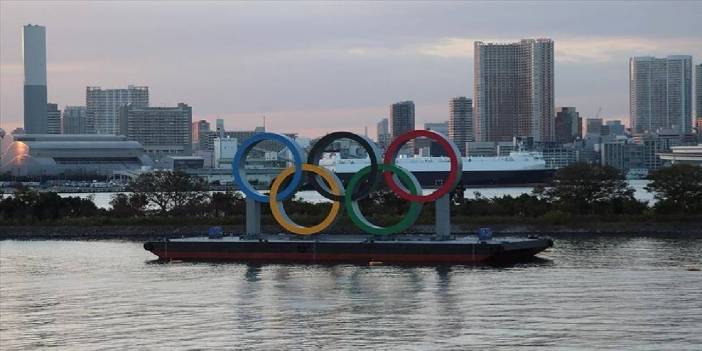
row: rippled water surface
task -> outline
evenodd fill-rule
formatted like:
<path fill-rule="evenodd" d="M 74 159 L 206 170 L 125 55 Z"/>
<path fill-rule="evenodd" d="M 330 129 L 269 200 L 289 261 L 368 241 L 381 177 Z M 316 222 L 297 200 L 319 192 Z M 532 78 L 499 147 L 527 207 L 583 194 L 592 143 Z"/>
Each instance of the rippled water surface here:
<path fill-rule="evenodd" d="M 132 350 L 137 349 L 362 349 L 513 349 L 518 347 L 568 349 L 700 349 L 702 334 L 702 272 L 687 269 L 701 266 L 702 239 L 600 237 L 591 239 L 573 238 L 555 240 L 555 248 L 540 255 L 544 260 L 507 267 L 433 267 L 261 265 L 196 263 L 153 263 L 154 257 L 136 242 L 0 241 L 0 350 L 47 348 Z"/>

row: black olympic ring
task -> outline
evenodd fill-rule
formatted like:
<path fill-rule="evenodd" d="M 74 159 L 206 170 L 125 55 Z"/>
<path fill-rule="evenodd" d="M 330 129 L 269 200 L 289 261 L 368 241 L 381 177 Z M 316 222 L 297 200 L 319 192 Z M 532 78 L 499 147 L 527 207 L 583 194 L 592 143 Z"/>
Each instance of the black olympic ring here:
<path fill-rule="evenodd" d="M 354 201 L 367 197 L 379 184 L 381 178 L 378 173 L 379 156 L 381 152 L 377 145 L 371 140 L 368 137 L 345 131 L 338 131 L 326 135 L 317 141 L 311 149 L 308 155 L 307 164 L 318 165 L 318 164 L 326 147 L 330 145 L 335 141 L 339 139 L 349 139 L 357 143 L 364 148 L 370 159 L 370 164 L 371 170 L 367 182 L 363 183 L 351 196 Z M 341 195 L 332 194 L 320 178 L 320 177 L 311 172 L 308 175 L 308 182 L 312 184 L 316 191 L 326 198 L 333 201 L 344 202 L 345 196 Z"/>

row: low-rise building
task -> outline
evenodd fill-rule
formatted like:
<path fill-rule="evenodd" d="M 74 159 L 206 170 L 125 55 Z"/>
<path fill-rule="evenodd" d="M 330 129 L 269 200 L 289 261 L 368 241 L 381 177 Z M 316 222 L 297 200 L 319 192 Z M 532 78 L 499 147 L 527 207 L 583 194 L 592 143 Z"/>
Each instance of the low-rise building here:
<path fill-rule="evenodd" d="M 544 148 L 542 151 L 544 160 L 545 160 L 547 168 L 557 169 L 565 167 L 576 163 L 581 162 L 580 155 L 580 151 L 574 147 L 563 146 L 559 147 Z"/>
<path fill-rule="evenodd" d="M 601 164 L 604 165 L 613 167 L 623 172 L 627 172 L 632 169 L 647 169 L 644 165 L 643 146 L 629 142 L 625 140 L 621 142 L 611 142 L 600 144 L 601 160 Z"/>
<path fill-rule="evenodd" d="M 238 148 L 238 142 L 236 138 L 214 138 L 214 168 L 221 168 L 232 169 L 232 162 Z"/>
<path fill-rule="evenodd" d="M 61 134 L 61 112 L 58 108 L 58 105 L 54 103 L 47 103 L 47 134 Z"/>
<path fill-rule="evenodd" d="M 678 146 L 672 147 L 669 152 L 663 152 L 658 154 L 661 160 L 666 164 L 689 164 L 698 166 L 702 167 L 702 144 L 691 146 Z"/>
<path fill-rule="evenodd" d="M 197 156 L 167 156 L 164 163 L 167 169 L 178 170 L 201 169 L 204 168 L 204 164 L 205 162 L 204 158 Z"/>
<path fill-rule="evenodd" d="M 146 154 L 142 145 L 135 141 L 128 141 L 125 136 L 102 135 L 29 134 L 15 134 L 4 137 L 2 163 L 0 167 L 0 172 L 7 172 L 16 176 L 58 176 L 68 178 L 73 177 L 110 176 L 117 172 L 135 172 L 153 166 L 153 162 Z"/>

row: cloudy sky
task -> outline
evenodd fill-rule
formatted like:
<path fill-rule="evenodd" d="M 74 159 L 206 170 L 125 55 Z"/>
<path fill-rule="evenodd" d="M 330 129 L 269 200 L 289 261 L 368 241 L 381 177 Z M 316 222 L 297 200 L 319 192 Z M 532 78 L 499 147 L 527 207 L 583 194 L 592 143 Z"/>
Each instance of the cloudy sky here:
<path fill-rule="evenodd" d="M 22 84 L 21 25 L 38 23 L 47 27 L 49 101 L 64 105 L 85 105 L 85 86 L 125 87 L 129 84 L 150 86 L 151 105 L 172 105 L 183 101 L 193 106 L 194 119 L 225 118 L 228 129 L 248 129 L 261 124 L 261 116 L 266 115 L 268 130 L 293 131 L 312 137 L 335 129 L 363 132 L 365 125 L 374 136 L 376 121 L 387 116 L 390 103 L 403 100 L 415 100 L 417 124 L 448 119 L 448 99 L 454 96 L 472 96 L 473 60 L 472 41 L 513 41 L 521 38 L 548 37 L 556 41 L 556 105 L 576 106 L 586 118 L 593 116 L 601 106 L 603 118 L 628 119 L 628 56 L 690 54 L 696 64 L 702 60 L 702 2 L 487 2 L 290 3 L 176 2 L 23 2 L 0 1 L 0 126 L 8 131 L 22 124 Z"/>

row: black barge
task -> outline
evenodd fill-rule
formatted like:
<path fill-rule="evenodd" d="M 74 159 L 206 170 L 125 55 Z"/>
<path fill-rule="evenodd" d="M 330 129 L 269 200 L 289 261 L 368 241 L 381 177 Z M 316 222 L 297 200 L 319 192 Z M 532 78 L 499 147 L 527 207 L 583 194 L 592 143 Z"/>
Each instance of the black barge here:
<path fill-rule="evenodd" d="M 400 238 L 375 238 L 359 235 L 320 235 L 313 237 L 304 237 L 293 235 L 283 234 L 279 235 L 263 235 L 255 237 L 225 236 L 221 238 L 198 237 L 145 242 L 144 248 L 164 260 L 204 261 L 267 262 L 331 263 L 346 263 L 367 264 L 377 262 L 392 264 L 471 264 L 513 262 L 528 259 L 553 245 L 551 239 L 537 238 L 495 238 L 488 240 L 480 240 L 475 236 L 455 237 L 445 240 L 435 240 L 431 235 L 404 235 Z"/>

